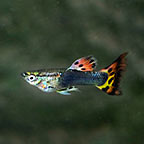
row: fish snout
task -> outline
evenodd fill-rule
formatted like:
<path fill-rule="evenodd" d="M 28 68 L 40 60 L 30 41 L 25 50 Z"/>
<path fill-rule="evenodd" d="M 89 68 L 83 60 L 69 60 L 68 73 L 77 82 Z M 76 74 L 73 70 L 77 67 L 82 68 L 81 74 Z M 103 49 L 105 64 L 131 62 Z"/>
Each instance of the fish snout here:
<path fill-rule="evenodd" d="M 22 78 L 23 77 L 26 77 L 28 75 L 26 74 L 28 73 L 25 72 L 21 73 Z"/>

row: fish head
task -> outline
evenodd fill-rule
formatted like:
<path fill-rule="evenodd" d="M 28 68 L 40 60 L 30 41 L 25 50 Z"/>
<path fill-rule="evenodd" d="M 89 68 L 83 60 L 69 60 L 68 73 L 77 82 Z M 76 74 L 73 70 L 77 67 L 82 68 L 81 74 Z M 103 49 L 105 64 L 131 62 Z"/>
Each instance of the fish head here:
<path fill-rule="evenodd" d="M 32 85 L 36 85 L 41 82 L 41 78 L 39 77 L 39 73 L 37 72 L 24 72 L 22 73 L 21 74 L 21 75 L 28 83 Z"/>
<path fill-rule="evenodd" d="M 41 90 L 45 92 L 52 92 L 56 90 L 59 85 L 59 81 L 60 75 L 62 73 L 57 72 L 53 72 L 37 71 L 27 71 L 29 72 L 25 72 L 21 73 L 21 74 L 25 81 L 34 86 L 35 86 Z"/>

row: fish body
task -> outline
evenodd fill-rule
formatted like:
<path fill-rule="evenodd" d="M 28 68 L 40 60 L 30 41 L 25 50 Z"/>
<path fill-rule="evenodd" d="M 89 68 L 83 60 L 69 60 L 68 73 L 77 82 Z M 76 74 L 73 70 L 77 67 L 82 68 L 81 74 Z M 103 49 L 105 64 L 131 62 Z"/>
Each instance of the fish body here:
<path fill-rule="evenodd" d="M 85 72 L 74 70 L 70 70 L 65 72 L 64 72 L 61 77 L 60 80 L 60 84 L 62 87 L 66 87 L 74 85 L 91 85 L 95 84 L 96 85 L 100 85 L 104 84 L 104 83 L 108 77 L 107 73 L 99 72 Z"/>
<path fill-rule="evenodd" d="M 81 85 L 94 85 L 99 89 L 111 95 L 120 95 L 121 93 L 119 89 L 119 85 L 121 74 L 124 70 L 126 66 L 125 59 L 125 55 L 126 57 L 127 53 L 123 53 L 119 58 L 115 60 L 112 64 L 105 68 L 98 71 L 95 70 L 97 65 L 96 60 L 93 56 L 91 56 L 83 57 L 77 60 L 67 69 L 54 69 L 40 70 L 24 72 L 22 74 L 23 78 L 30 84 L 38 88 L 44 92 L 54 92 L 54 91 L 64 95 L 70 95 L 71 90 L 72 91 L 79 91 L 77 90 L 79 89 L 74 86 Z"/>

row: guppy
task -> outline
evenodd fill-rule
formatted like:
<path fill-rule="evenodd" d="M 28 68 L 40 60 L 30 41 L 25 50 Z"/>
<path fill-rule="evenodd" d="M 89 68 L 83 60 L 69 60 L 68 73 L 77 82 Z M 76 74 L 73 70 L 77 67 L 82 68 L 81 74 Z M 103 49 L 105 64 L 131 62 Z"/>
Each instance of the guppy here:
<path fill-rule="evenodd" d="M 69 68 L 65 69 L 61 68 L 62 69 L 58 69 L 36 70 L 24 72 L 21 74 L 24 79 L 30 84 L 38 88 L 44 92 L 56 92 L 65 95 L 70 95 L 72 91 L 79 91 L 77 90 L 79 89 L 74 86 L 81 85 L 94 85 L 99 89 L 105 92 L 110 95 L 119 95 L 122 93 L 119 89 L 119 85 L 122 72 L 125 70 L 126 65 L 126 61 L 125 57 L 128 53 L 123 53 L 111 64 L 108 66 L 98 71 L 95 70 L 97 65 L 97 63 L 96 59 L 92 56 L 83 57 L 75 61 L 74 62 Z"/>

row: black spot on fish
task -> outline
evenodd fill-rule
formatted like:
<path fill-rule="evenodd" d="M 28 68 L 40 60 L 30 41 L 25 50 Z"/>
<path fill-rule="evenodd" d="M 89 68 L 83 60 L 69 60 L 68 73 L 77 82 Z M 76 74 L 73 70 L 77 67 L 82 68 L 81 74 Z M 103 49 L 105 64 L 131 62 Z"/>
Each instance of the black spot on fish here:
<path fill-rule="evenodd" d="M 55 87 L 49 86 L 47 87 L 49 88 L 53 88 Z"/>
<path fill-rule="evenodd" d="M 114 75 L 116 73 L 113 72 L 109 74 L 111 75 L 110 76 Z"/>
<path fill-rule="evenodd" d="M 89 63 L 95 62 L 94 61 L 92 58 Z"/>
<path fill-rule="evenodd" d="M 109 74 L 112 70 L 112 68 L 111 68 L 108 70 Z"/>
<path fill-rule="evenodd" d="M 110 84 L 114 78 L 113 76 L 108 82 L 108 84 Z"/>
<path fill-rule="evenodd" d="M 83 67 L 83 64 L 80 64 L 79 67 Z"/>
<path fill-rule="evenodd" d="M 93 69 L 95 66 L 95 62 L 92 66 Z"/>
<path fill-rule="evenodd" d="M 80 63 L 78 62 L 77 60 L 74 64 L 76 65 Z"/>
<path fill-rule="evenodd" d="M 81 68 L 81 70 L 86 70 L 86 68 Z"/>
<path fill-rule="evenodd" d="M 105 87 L 107 88 L 102 88 L 102 90 L 106 92 L 109 88 L 109 86 Z"/>

